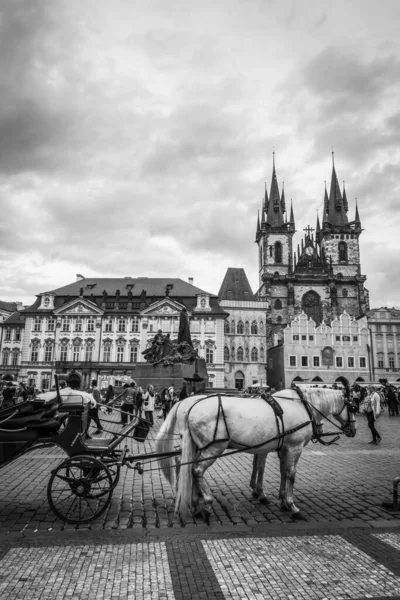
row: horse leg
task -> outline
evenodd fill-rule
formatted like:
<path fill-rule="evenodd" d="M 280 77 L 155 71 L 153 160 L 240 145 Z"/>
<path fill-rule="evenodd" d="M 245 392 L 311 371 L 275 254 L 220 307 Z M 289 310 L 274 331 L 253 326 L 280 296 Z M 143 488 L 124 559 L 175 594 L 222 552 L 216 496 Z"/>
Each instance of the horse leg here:
<path fill-rule="evenodd" d="M 257 480 L 256 493 L 259 500 L 261 504 L 266 505 L 270 503 L 267 497 L 264 492 L 263 487 L 263 478 L 265 470 L 265 466 L 267 457 L 266 453 L 258 456 L 257 466 L 258 464 Z"/>
<path fill-rule="evenodd" d="M 303 446 L 297 446 L 293 448 L 285 447 L 281 450 L 280 462 L 281 482 L 279 497 L 281 504 L 281 510 L 288 511 L 290 512 L 293 518 L 304 519 L 304 517 L 301 513 L 299 508 L 295 505 L 293 491 L 295 480 L 297 464 L 302 452 Z"/>
<path fill-rule="evenodd" d="M 205 472 L 226 449 L 228 446 L 229 442 L 221 442 L 213 444 L 209 447 L 199 452 L 192 470 L 194 476 L 194 480 L 198 486 L 200 492 L 204 503 L 203 514 L 206 521 L 211 514 L 211 510 L 213 501 L 213 498 L 210 487 L 207 482 L 204 476 Z"/>
<path fill-rule="evenodd" d="M 256 453 L 253 457 L 253 461 L 252 472 L 250 482 L 250 486 L 253 491 L 252 493 L 253 497 L 258 498 L 258 493 L 256 490 L 256 484 L 258 468 L 258 456 Z"/>

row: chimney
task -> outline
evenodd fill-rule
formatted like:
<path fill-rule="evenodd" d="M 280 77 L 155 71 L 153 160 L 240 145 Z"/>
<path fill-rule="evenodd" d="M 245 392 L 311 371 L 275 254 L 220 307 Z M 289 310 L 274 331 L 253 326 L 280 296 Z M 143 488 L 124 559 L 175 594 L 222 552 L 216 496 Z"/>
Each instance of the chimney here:
<path fill-rule="evenodd" d="M 84 280 L 85 278 L 84 276 L 80 274 L 76 274 L 76 281 Z"/>
<path fill-rule="evenodd" d="M 24 306 L 22 302 L 20 301 L 16 301 L 17 311 L 22 311 L 24 308 Z"/>
<path fill-rule="evenodd" d="M 193 281 L 194 281 L 193 277 L 189 277 L 188 280 L 189 284 L 192 285 L 193 285 Z"/>

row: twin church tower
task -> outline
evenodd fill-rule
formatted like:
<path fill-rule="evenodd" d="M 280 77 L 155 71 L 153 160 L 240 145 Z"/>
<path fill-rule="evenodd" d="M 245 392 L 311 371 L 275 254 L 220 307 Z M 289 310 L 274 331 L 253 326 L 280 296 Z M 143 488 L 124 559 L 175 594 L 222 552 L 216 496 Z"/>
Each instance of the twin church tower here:
<path fill-rule="evenodd" d="M 353 317 L 357 317 L 369 311 L 369 296 L 365 286 L 366 276 L 361 273 L 359 241 L 362 230 L 357 204 L 353 221 L 348 218 L 348 203 L 345 187 L 341 192 L 333 160 L 330 193 L 325 189 L 322 222 L 317 218 L 315 230 L 308 226 L 304 229 L 305 235 L 297 249 L 293 249 L 293 237 L 296 231 L 293 207 L 291 203 L 289 218 L 284 189 L 280 192 L 276 173 L 274 157 L 271 186 L 269 196 L 266 189 L 260 213 L 257 221 L 256 240 L 259 250 L 259 287 L 258 298 L 269 301 L 268 347 L 274 346 L 282 339 L 284 327 L 303 311 L 319 325 L 324 320 L 327 324 L 345 311 Z"/>

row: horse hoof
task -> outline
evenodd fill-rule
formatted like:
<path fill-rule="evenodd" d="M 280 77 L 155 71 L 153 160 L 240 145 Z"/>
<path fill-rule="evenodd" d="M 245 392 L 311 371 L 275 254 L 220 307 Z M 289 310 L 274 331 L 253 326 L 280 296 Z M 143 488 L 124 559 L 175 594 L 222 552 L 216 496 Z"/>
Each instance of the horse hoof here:
<path fill-rule="evenodd" d="M 263 498 L 259 498 L 261 499 L 259 500 L 262 505 L 269 505 L 270 503 L 270 502 L 267 497 L 261 497 Z"/>
<path fill-rule="evenodd" d="M 300 511 L 291 514 L 291 518 L 295 521 L 307 521 L 307 517 Z"/>
<path fill-rule="evenodd" d="M 253 491 L 252 493 L 252 497 L 254 498 L 258 498 L 259 494 L 257 492 Z"/>

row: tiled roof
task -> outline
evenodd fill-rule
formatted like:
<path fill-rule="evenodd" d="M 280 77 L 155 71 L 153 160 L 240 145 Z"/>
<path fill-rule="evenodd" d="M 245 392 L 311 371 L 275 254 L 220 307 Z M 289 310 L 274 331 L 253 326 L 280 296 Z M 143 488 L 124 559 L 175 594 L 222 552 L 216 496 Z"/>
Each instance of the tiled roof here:
<path fill-rule="evenodd" d="M 8 325 L 6 326 L 15 325 L 19 325 L 23 326 L 24 324 L 24 316 L 18 311 L 16 311 L 11 314 L 2 324 L 3 326 Z"/>
<path fill-rule="evenodd" d="M 247 300 L 252 302 L 255 298 L 249 283 L 245 272 L 243 268 L 228 268 L 226 273 L 218 295 L 220 300 L 234 300 L 243 301 Z"/>
<path fill-rule="evenodd" d="M 9 302 L 1 301 L 0 299 L 0 309 L 5 310 L 11 312 L 13 312 L 17 310 L 17 303 L 15 302 Z"/>

